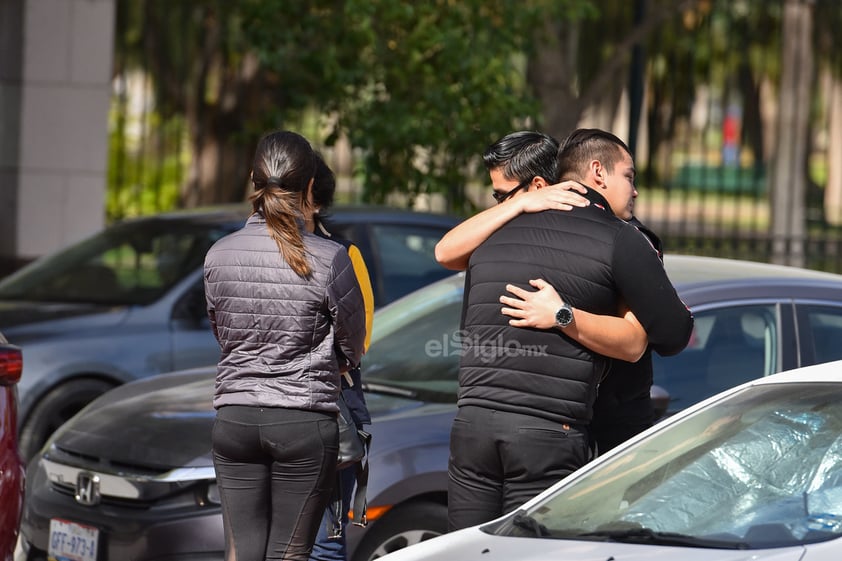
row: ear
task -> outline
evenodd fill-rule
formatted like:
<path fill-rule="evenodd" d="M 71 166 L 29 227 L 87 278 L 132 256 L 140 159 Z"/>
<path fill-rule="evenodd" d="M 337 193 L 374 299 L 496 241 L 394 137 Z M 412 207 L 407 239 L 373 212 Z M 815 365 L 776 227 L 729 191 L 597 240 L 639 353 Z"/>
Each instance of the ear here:
<path fill-rule="evenodd" d="M 531 186 L 534 186 L 536 189 L 540 189 L 549 185 L 551 184 L 542 177 L 540 176 L 536 176 L 533 180 Z"/>
<path fill-rule="evenodd" d="M 305 190 L 301 195 L 301 205 L 304 212 L 305 216 L 310 216 L 318 211 L 314 204 L 312 190 L 314 183 L 314 178 L 311 178 Z"/>
<path fill-rule="evenodd" d="M 598 188 L 602 189 L 606 188 L 605 181 L 606 169 L 599 160 L 592 160 L 588 166 L 588 170 L 594 185 Z"/>

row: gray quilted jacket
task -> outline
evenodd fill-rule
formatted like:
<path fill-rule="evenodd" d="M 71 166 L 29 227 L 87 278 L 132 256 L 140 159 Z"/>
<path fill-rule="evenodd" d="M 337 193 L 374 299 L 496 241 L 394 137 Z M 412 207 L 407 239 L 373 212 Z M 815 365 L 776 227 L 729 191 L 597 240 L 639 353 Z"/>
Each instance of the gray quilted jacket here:
<path fill-rule="evenodd" d="M 312 276 L 307 279 L 300 278 L 285 262 L 260 215 L 254 214 L 248 220 L 244 228 L 217 241 L 207 253 L 204 268 L 208 312 L 212 327 L 221 348 L 215 387 L 213 406 L 242 405 L 329 411 L 337 411 L 340 364 L 358 365 L 362 353 L 365 334 L 365 314 L 363 300 L 350 259 L 344 247 L 337 243 L 308 233 L 303 233 L 305 246 L 312 269 Z"/>

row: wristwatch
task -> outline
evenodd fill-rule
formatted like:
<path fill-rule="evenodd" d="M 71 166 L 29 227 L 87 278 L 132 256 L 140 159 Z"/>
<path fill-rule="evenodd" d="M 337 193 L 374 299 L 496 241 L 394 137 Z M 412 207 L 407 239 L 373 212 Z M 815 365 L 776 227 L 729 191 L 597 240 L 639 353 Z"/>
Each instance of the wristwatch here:
<path fill-rule="evenodd" d="M 574 320 L 573 308 L 570 304 L 565 302 L 560 309 L 556 312 L 555 317 L 555 325 L 560 328 L 565 328 L 572 324 Z"/>

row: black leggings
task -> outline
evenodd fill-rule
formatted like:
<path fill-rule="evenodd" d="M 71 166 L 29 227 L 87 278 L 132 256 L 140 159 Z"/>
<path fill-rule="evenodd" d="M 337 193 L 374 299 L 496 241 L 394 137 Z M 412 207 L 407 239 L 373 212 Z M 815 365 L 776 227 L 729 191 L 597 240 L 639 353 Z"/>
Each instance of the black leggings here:
<path fill-rule="evenodd" d="M 212 435 L 213 456 L 222 505 L 227 561 L 308 560 L 322 516 L 329 501 L 334 481 L 338 448 L 338 429 L 335 415 L 330 413 L 278 408 L 266 408 L 242 406 L 226 406 L 218 409 Z"/>

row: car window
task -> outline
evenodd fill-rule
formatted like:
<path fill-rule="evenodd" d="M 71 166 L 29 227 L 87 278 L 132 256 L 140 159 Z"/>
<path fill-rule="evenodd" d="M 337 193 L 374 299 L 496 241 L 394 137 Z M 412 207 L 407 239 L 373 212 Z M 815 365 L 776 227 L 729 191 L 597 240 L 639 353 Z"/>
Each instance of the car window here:
<path fill-rule="evenodd" d="M 654 383 L 667 391 L 670 397 L 668 413 L 673 413 L 705 398 L 746 381 L 778 371 L 777 354 L 779 335 L 776 309 L 774 305 L 746 305 L 719 308 L 694 312 L 695 322 L 694 331 L 686 349 L 674 357 L 662 357 L 653 352 L 653 369 Z"/>
<path fill-rule="evenodd" d="M 202 225 L 178 224 L 166 221 L 140 221 L 117 225 L 69 248 L 34 262 L 0 283 L 0 298 L 41 301 L 79 302 L 114 305 L 144 305 L 154 301 L 186 275 L 200 267 L 208 248 L 226 232 Z"/>
<path fill-rule="evenodd" d="M 362 359 L 363 382 L 406 389 L 420 398 L 442 402 L 455 402 L 456 396 L 459 363 L 463 347 L 463 339 L 459 329 L 462 301 L 463 276 L 459 275 L 431 285 L 407 296 L 379 310 L 375 317 L 371 346 Z"/>
<path fill-rule="evenodd" d="M 809 305 L 802 307 L 807 317 L 812 337 L 813 349 L 813 363 L 827 362 L 842 359 L 842 307 Z"/>
<path fill-rule="evenodd" d="M 376 249 L 382 269 L 383 288 L 385 296 L 384 302 L 389 302 L 414 290 L 453 273 L 445 269 L 435 260 L 435 246 L 444 234 L 443 229 L 403 224 L 405 225 L 371 225 L 372 242 Z"/>

